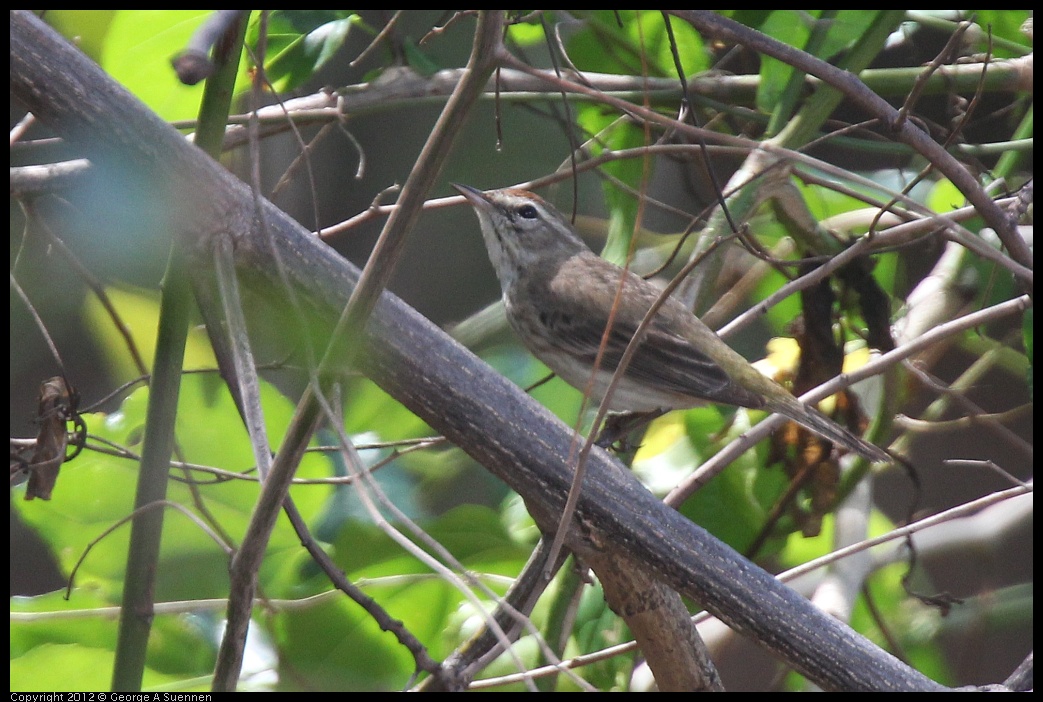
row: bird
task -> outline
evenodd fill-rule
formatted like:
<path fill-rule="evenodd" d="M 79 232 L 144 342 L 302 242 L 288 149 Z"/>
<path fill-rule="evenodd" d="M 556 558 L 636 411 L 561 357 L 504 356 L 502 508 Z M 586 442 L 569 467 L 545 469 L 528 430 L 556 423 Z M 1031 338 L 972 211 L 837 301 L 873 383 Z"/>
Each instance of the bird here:
<path fill-rule="evenodd" d="M 539 196 L 523 189 L 512 188 L 483 191 L 466 185 L 451 184 L 475 210 L 490 259 L 500 283 L 507 320 L 525 347 L 565 382 L 601 400 L 635 331 L 662 291 L 653 284 L 595 254 L 576 233 L 566 217 Z M 658 309 L 610 398 L 608 409 L 642 413 L 691 408 L 710 402 L 779 413 L 829 441 L 874 462 L 890 462 L 888 454 L 801 401 L 776 382 L 762 374 L 677 299 L 669 296 Z M 611 317 L 611 324 L 597 371 L 594 365 Z"/>

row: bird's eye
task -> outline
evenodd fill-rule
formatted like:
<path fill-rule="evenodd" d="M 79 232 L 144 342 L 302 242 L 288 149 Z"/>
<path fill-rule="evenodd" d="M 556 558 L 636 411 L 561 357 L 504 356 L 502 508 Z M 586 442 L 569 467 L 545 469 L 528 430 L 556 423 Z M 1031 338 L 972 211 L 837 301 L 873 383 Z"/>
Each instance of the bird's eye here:
<path fill-rule="evenodd" d="M 518 208 L 517 212 L 520 217 L 527 219 L 534 219 L 538 217 L 538 211 L 532 204 L 527 204 Z"/>

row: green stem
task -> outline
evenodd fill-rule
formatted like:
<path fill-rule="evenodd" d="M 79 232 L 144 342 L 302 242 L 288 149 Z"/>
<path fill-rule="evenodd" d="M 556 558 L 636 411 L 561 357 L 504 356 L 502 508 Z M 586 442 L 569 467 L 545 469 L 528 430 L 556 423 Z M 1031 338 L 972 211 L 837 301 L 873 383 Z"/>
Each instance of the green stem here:
<path fill-rule="evenodd" d="M 174 445 L 174 431 L 183 359 L 190 319 L 191 297 L 183 260 L 175 249 L 171 253 L 163 283 L 155 362 L 150 385 L 143 450 L 135 500 L 135 510 L 166 498 L 169 465 Z M 161 508 L 143 511 L 132 525 L 112 683 L 112 691 L 139 691 L 142 683 L 146 651 L 153 615 L 154 594 L 164 512 Z"/>
<path fill-rule="evenodd" d="M 996 166 L 993 170 L 993 174 L 998 178 L 1003 178 L 1012 174 L 1020 162 L 1026 158 L 1026 150 L 1013 148 L 1020 139 L 1031 143 L 1034 127 L 1033 122 L 1034 106 L 1030 104 L 1022 120 L 1010 141 L 1012 148 L 1004 152 L 997 162 Z M 1031 148 L 1027 151 L 1031 154 Z"/>
<path fill-rule="evenodd" d="M 172 245 L 167 267 L 163 280 L 156 353 L 150 386 L 142 458 L 134 506 L 136 510 L 166 499 L 169 468 L 175 445 L 175 425 L 184 355 L 191 315 L 192 297 L 187 268 L 179 244 L 175 241 Z M 140 691 L 142 683 L 152 619 L 164 513 L 163 509 L 142 510 L 132 525 L 112 683 L 112 691 Z M 231 58 L 220 63 L 217 73 L 207 83 L 200 111 L 200 127 L 197 144 L 206 147 L 211 156 L 219 156 L 224 125 L 230 110 L 231 97 L 247 24 L 244 17 L 238 24 L 238 34 L 227 54 Z"/>
<path fill-rule="evenodd" d="M 793 69 L 789 79 L 771 116 L 766 132 L 769 137 L 778 133 L 784 125 L 784 121 L 789 119 L 803 91 L 806 76 L 804 72 Z M 838 10 L 830 11 L 826 10 L 814 24 L 804 50 L 813 55 L 819 55 L 821 47 L 825 44 L 829 30 L 835 20 Z"/>
<path fill-rule="evenodd" d="M 776 145 L 798 149 L 816 136 L 820 127 L 845 97 L 842 92 L 831 86 L 821 85 L 807 101 L 795 117 L 771 141 Z M 903 11 L 889 11 L 880 13 L 871 26 L 856 43 L 848 53 L 840 67 L 857 75 L 878 55 L 888 37 L 904 18 Z"/>

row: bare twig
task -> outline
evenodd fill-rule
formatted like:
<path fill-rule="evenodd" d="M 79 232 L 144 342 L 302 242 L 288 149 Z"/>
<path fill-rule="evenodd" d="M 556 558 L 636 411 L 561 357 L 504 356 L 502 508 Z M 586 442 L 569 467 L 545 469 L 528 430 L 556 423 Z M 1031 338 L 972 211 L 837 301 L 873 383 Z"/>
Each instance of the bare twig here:
<path fill-rule="evenodd" d="M 965 315 L 942 325 L 864 365 L 857 371 L 839 376 L 798 398 L 803 402 L 815 403 L 838 391 L 864 379 L 878 374 L 891 365 L 895 364 L 951 335 L 965 331 L 986 322 L 1022 312 L 1032 304 L 1029 296 L 1022 296 L 979 311 Z M 756 427 L 745 433 L 704 463 L 690 476 L 671 491 L 664 500 L 666 504 L 676 507 L 743 452 L 766 436 L 786 420 L 776 415 L 759 423 Z"/>
<path fill-rule="evenodd" d="M 925 133 L 907 121 L 897 122 L 897 110 L 873 92 L 853 74 L 841 70 L 829 64 L 710 11 L 682 10 L 669 12 L 684 19 L 701 31 L 741 43 L 755 50 L 775 57 L 825 81 L 839 90 L 858 105 L 892 125 L 896 135 L 930 161 L 953 182 L 996 231 L 1014 260 L 1030 269 L 1034 262 L 1027 245 L 1015 229 L 1013 222 L 994 202 L 965 168 Z"/>

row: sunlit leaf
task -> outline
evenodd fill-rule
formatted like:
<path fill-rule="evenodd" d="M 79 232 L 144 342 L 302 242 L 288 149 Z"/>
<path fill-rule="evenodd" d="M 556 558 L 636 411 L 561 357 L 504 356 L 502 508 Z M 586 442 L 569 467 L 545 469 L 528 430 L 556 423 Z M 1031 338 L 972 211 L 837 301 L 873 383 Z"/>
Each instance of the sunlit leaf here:
<path fill-rule="evenodd" d="M 344 10 L 276 10 L 268 15 L 265 69 L 275 90 L 280 92 L 291 90 L 309 79 L 341 49 L 353 25 L 359 22 L 358 15 Z M 247 41 L 252 46 L 257 46 L 261 24 L 254 20 L 248 32 Z"/>

